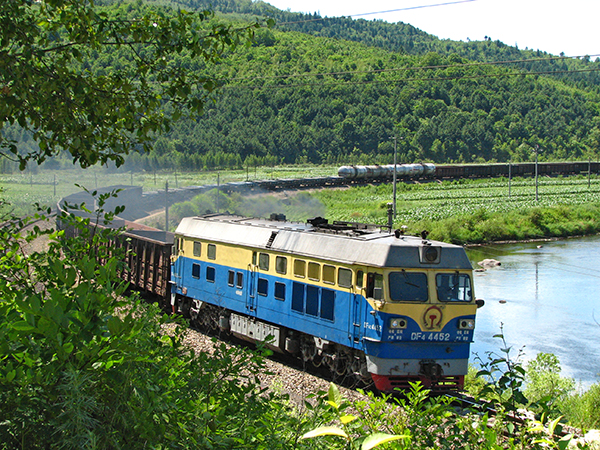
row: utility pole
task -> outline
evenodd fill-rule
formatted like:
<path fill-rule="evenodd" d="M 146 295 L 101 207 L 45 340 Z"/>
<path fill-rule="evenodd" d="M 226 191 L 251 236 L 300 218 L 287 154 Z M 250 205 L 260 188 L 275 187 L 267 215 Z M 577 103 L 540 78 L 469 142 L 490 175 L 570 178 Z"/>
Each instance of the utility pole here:
<path fill-rule="evenodd" d="M 168 181 L 167 179 L 165 186 L 165 231 L 167 231 L 168 233 L 169 227 L 169 212 L 168 193 Z"/>
<path fill-rule="evenodd" d="M 396 204 L 397 186 L 396 187 L 397 179 L 397 141 L 396 132 L 394 135 L 394 158 L 393 181 L 393 217 L 395 220 L 397 211 L 396 207 Z"/>
<path fill-rule="evenodd" d="M 219 212 L 219 199 L 220 181 L 220 175 L 218 172 L 217 176 L 217 180 L 216 199 L 216 209 L 217 215 Z"/>
<path fill-rule="evenodd" d="M 509 183 L 508 188 L 509 186 L 508 193 L 509 199 L 511 196 L 511 189 L 512 171 L 512 165 L 510 157 L 509 160 Z"/>
<path fill-rule="evenodd" d="M 538 159 L 539 147 L 536 143 L 535 152 L 535 199 L 537 203 L 538 201 Z"/>

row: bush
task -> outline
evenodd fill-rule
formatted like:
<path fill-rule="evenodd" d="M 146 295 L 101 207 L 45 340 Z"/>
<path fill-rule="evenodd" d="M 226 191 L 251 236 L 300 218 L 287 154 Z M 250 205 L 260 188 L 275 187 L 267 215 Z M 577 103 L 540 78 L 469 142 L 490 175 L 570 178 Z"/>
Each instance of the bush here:
<path fill-rule="evenodd" d="M 579 392 L 567 398 L 562 402 L 561 407 L 562 411 L 569 422 L 574 425 L 586 429 L 596 429 L 600 428 L 600 384 L 594 384 L 586 392 Z"/>
<path fill-rule="evenodd" d="M 186 330 L 153 306 L 127 294 L 128 283 L 121 279 L 123 252 L 109 243 L 118 239 L 118 230 L 96 228 L 90 225 L 104 216 L 101 210 L 95 220 L 84 219 L 75 215 L 65 215 L 59 219 L 78 228 L 79 236 L 69 239 L 63 231 L 41 231 L 38 227 L 23 236 L 20 231 L 27 221 L 10 222 L 1 229 L 0 270 L 0 399 L 0 449 L 69 448 L 117 449 L 158 448 L 222 448 L 263 446 L 275 449 L 289 447 L 296 434 L 288 423 L 297 420 L 286 411 L 287 404 L 278 397 L 262 390 L 256 375 L 265 370 L 262 356 L 219 344 L 213 354 L 196 354 L 182 343 Z M 46 233 L 50 239 L 48 251 L 33 252 L 24 257 L 22 245 Z"/>
<path fill-rule="evenodd" d="M 575 386 L 574 380 L 560 376 L 561 369 L 559 360 L 555 355 L 547 353 L 539 353 L 534 360 L 530 361 L 527 365 L 526 372 L 526 385 L 525 394 L 528 399 L 535 404 L 540 412 L 553 413 L 557 415 L 560 403 L 574 390 Z"/>

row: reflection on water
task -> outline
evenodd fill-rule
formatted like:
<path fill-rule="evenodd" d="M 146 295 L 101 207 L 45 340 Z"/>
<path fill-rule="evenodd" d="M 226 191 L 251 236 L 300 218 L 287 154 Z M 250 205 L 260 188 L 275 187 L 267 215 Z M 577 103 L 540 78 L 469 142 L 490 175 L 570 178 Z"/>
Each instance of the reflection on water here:
<path fill-rule="evenodd" d="M 485 300 L 485 306 L 478 310 L 475 342 L 471 349 L 483 358 L 488 350 L 500 354 L 501 341 L 492 337 L 500 332 L 501 324 L 508 344 L 513 350 L 510 355 L 516 356 L 520 348 L 524 346 L 526 360 L 534 358 L 538 352 L 553 353 L 558 356 L 563 370 L 561 375 L 573 377 L 586 387 L 600 379 L 600 282 L 600 236 L 539 243 L 496 245 L 467 249 L 474 268 L 478 268 L 477 262 L 486 259 L 495 259 L 501 262 L 501 266 L 488 269 L 484 272 L 475 273 L 475 288 L 476 296 Z"/>

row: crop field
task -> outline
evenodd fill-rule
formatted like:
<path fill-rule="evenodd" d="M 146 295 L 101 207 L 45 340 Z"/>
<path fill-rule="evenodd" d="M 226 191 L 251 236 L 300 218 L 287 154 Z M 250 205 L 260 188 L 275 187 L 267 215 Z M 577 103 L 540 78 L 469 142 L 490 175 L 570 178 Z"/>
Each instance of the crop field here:
<path fill-rule="evenodd" d="M 483 210 L 489 213 L 502 213 L 539 207 L 549 207 L 557 205 L 574 205 L 600 202 L 600 180 L 597 176 L 589 180 L 583 177 L 553 178 L 541 178 L 538 183 L 538 202 L 535 197 L 535 179 L 515 179 L 510 182 L 510 194 L 508 179 L 464 180 L 459 182 L 397 183 L 397 214 L 395 225 L 428 220 L 435 221 L 461 215 L 471 215 Z M 313 194 L 326 206 L 329 218 L 335 220 L 370 222 L 382 224 L 387 223 L 387 203 L 391 202 L 393 197 L 391 184 L 358 187 L 345 190 L 324 190 Z"/>

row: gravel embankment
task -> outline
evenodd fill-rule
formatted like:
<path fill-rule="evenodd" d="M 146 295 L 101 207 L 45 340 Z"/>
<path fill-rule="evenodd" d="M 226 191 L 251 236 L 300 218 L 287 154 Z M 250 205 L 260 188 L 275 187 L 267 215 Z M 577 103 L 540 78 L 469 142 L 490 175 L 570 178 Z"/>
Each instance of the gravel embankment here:
<path fill-rule="evenodd" d="M 271 374 L 259 374 L 259 378 L 264 387 L 274 387 L 279 392 L 287 393 L 296 404 L 301 405 L 308 395 L 321 391 L 328 391 L 330 382 L 320 377 L 294 368 L 279 362 L 267 358 L 266 363 L 266 371 Z M 183 342 L 196 352 L 211 352 L 213 347 L 213 342 L 211 337 L 192 329 L 188 329 Z M 357 400 L 365 397 L 354 390 L 338 386 L 341 393 L 346 400 Z"/>

